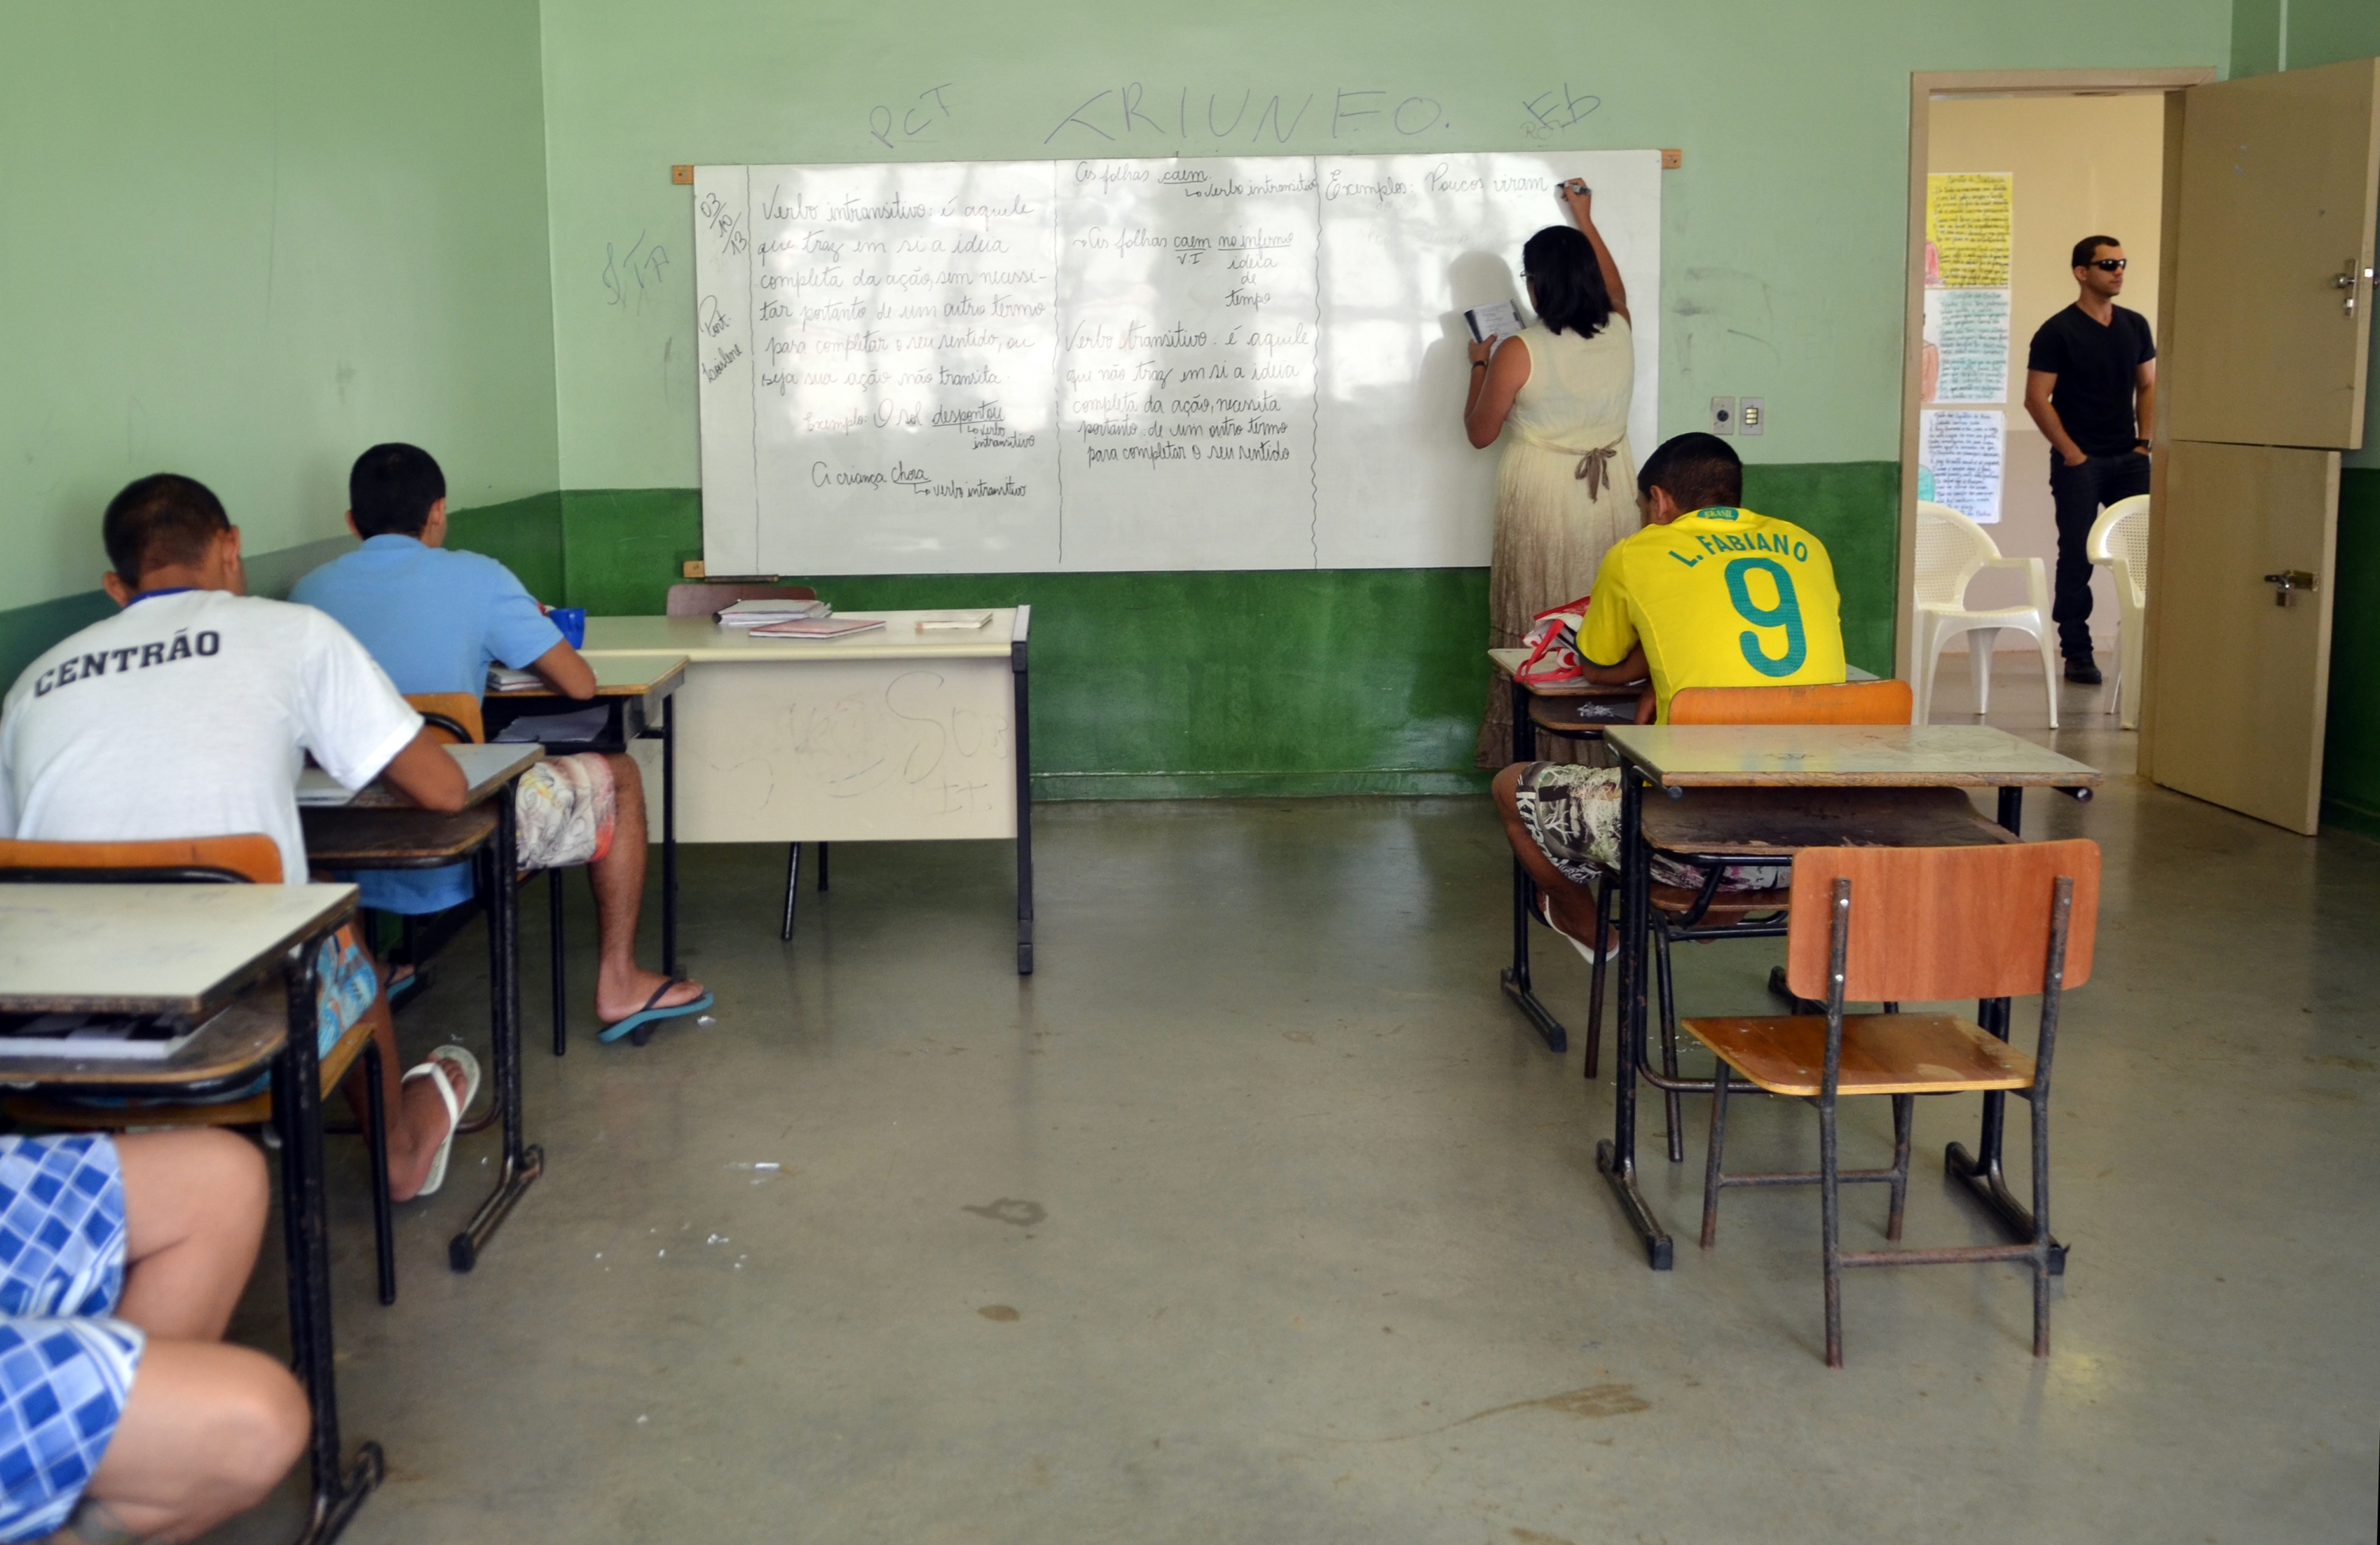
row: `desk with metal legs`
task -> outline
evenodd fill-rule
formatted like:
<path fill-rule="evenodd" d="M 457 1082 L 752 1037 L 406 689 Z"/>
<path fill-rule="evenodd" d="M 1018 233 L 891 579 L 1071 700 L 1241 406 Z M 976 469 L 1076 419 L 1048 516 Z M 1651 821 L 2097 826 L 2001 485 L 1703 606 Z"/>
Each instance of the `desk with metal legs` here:
<path fill-rule="evenodd" d="M 176 1016 L 201 1026 L 187 1044 L 162 1063 L 10 1057 L 0 1078 L 49 1093 L 200 1097 L 236 1087 L 270 1064 L 274 1123 L 281 1141 L 279 1165 L 293 1365 L 307 1389 L 311 1410 L 311 1503 L 298 1545 L 325 1545 L 338 1535 L 386 1472 L 379 1444 L 363 1442 L 351 1462 L 343 1457 L 334 1374 L 315 1008 L 315 945 L 354 914 L 357 891 L 352 885 L 283 886 L 87 883 L 0 884 L 0 1013 L 73 1012 Z M 285 996 L 277 1023 L 259 1013 L 252 992 L 279 973 Z"/>
<path fill-rule="evenodd" d="M 1603 685 L 1581 682 L 1545 685 L 1526 683 L 1517 675 L 1529 652 L 1522 648 L 1489 649 L 1489 658 L 1510 694 L 1512 731 L 1512 761 L 1536 761 L 1540 730 L 1572 740 L 1600 740 L 1607 726 L 1633 722 L 1640 684 Z M 1517 855 L 1513 866 L 1514 906 L 1512 961 L 1499 976 L 1503 992 L 1520 1008 L 1550 1052 L 1565 1053 L 1569 1044 L 1566 1029 L 1535 995 L 1531 979 L 1529 933 L 1536 888 Z"/>
<path fill-rule="evenodd" d="M 376 782 L 343 804 L 300 806 L 310 862 L 323 870 L 435 869 L 471 856 L 478 865 L 476 893 L 485 900 L 490 954 L 492 1093 L 490 1112 L 462 1130 L 474 1132 L 501 1120 L 504 1137 L 502 1165 L 494 1189 L 448 1247 L 452 1270 L 468 1273 L 517 1201 L 542 1173 L 542 1149 L 526 1143 L 522 1088 L 516 867 L 514 783 L 544 754 L 541 747 L 533 744 L 452 745 L 444 748 L 463 766 L 468 784 L 466 808 L 453 815 L 420 810 L 390 786 Z"/>
<path fill-rule="evenodd" d="M 771 639 L 718 626 L 710 617 L 590 617 L 583 653 L 592 662 L 660 655 L 688 659 L 686 680 L 674 697 L 675 779 L 686 786 L 678 835 L 692 842 L 759 842 L 1012 839 L 1015 842 L 1018 973 L 1034 969 L 1027 648 L 1031 608 L 990 609 L 980 627 L 942 628 L 955 614 L 915 610 L 837 614 L 882 620 L 883 627 L 827 639 Z"/>
<path fill-rule="evenodd" d="M 1650 866 L 1645 818 L 1647 790 L 1691 803 L 1695 790 L 1883 790 L 1935 788 L 1995 788 L 2000 825 L 2018 832 L 2025 787 L 2056 787 L 2085 801 L 2103 779 L 2095 769 L 1997 729 L 1963 726 L 1624 726 L 1606 730 L 1605 740 L 1621 762 L 1620 1020 L 1613 1135 L 1597 1145 L 1597 1163 L 1656 1271 L 1671 1268 L 1674 1245 L 1641 1192 L 1636 1171 L 1637 1072 L 1646 1057 Z M 2001 1168 L 2005 1096 L 1986 1093 L 1977 1151 L 1950 1143 L 1945 1164 L 2010 1237 L 2032 1238 L 2031 1214 L 2008 1189 Z M 1978 1022 L 2005 1040 L 2010 1030 L 2007 1002 L 1983 1004 Z M 1899 842 L 1888 831 L 1872 830 L 1859 839 Z M 2054 1269 L 2063 1271 L 2064 1246 L 2057 1246 Z"/>

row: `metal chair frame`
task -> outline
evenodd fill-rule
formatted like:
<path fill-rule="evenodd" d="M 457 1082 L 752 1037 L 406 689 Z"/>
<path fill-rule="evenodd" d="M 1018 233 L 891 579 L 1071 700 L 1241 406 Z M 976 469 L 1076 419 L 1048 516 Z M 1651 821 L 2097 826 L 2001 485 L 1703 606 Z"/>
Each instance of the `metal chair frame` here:
<path fill-rule="evenodd" d="M 1892 1093 L 1895 1135 L 1893 1163 L 1887 1167 L 1844 1171 L 1840 1164 L 1838 1124 L 1852 884 L 1838 875 L 1831 887 L 1826 1044 L 1821 1094 L 1808 1101 L 1820 1115 L 1820 1170 L 1726 1174 L 1722 1165 L 1730 1091 L 1751 1087 L 1722 1078 L 1714 1086 L 1701 1240 L 1704 1249 L 1715 1244 L 1718 1194 L 1726 1188 L 1816 1184 L 1821 1187 L 1827 1365 L 1842 1367 L 1840 1279 L 1844 1269 L 1897 1265 L 2022 1262 L 2033 1268 L 2034 1356 L 2046 1358 L 2049 1351 L 2049 1283 L 2054 1272 L 2048 1185 L 2048 1095 L 2063 990 L 2074 892 L 2073 875 L 2055 879 L 2033 1083 L 2016 1092 L 2032 1108 L 2034 1237 L 2021 1244 L 1845 1252 L 1840 1241 L 1840 1186 L 1846 1182 L 1881 1182 L 1890 1186 L 1887 1239 L 1900 1240 L 1910 1166 L 1915 1093 Z"/>

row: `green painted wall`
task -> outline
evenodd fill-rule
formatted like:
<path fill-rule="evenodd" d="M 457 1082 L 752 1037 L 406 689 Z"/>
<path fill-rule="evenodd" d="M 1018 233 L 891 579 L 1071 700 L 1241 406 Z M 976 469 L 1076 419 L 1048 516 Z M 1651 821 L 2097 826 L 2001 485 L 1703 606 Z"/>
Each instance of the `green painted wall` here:
<path fill-rule="evenodd" d="M 1439 0 L 1375 0 L 1361 6 L 1219 0 L 1193 8 L 1112 0 L 1035 0 L 1009 8 L 933 2 L 877 8 L 768 0 L 677 0 L 663 24 L 634 0 L 544 0 L 544 68 L 562 477 L 565 489 L 685 488 L 699 483 L 692 370 L 691 189 L 668 183 L 672 163 L 803 162 L 1477 149 L 1682 147 L 1685 166 L 1665 178 L 1662 423 L 1669 431 L 1698 426 L 1710 394 L 1765 394 L 1770 426 L 1745 453 L 1787 465 L 1898 460 L 1909 73 L 1916 69 L 2225 64 L 2231 45 L 2231 0 L 2100 0 L 2083 25 L 2063 0 L 1521 0 L 1451 12 Z M 1414 96 L 1436 103 L 1439 122 L 1418 139 L 1397 133 L 1390 115 L 1348 115 Z M 1245 92 L 1252 104 L 1241 127 L 1220 139 L 1208 129 L 1208 98 L 1229 124 Z M 1120 103 L 1129 91 L 1144 109 L 1127 131 Z"/>
<path fill-rule="evenodd" d="M 1246 793 L 1444 792 L 1485 786 L 1471 759 L 1485 694 L 1486 571 L 1458 569 L 830 577 L 816 583 L 844 609 L 1034 605 L 1034 763 L 1045 796 L 1109 798 Z M 699 491 L 686 489 L 571 490 L 553 501 L 529 501 L 455 516 L 454 541 L 512 563 L 534 593 L 601 614 L 658 613 L 684 560 L 700 555 Z M 1897 469 L 1891 463 L 1750 467 L 1745 502 L 1807 525 L 1830 546 L 1846 599 L 1846 640 L 1854 661 L 1878 670 L 1889 666 Z"/>
<path fill-rule="evenodd" d="M 2342 474 L 2335 572 L 2338 595 L 2334 609 L 2328 706 L 2321 820 L 2380 838 L 2380 468 L 2358 467 Z"/>
<path fill-rule="evenodd" d="M 71 4 L 10 3 L 0 15 L 0 608 L 85 593 L 105 567 L 96 528 L 104 501 L 129 477 L 165 467 L 200 477 L 224 497 L 256 555 L 338 535 L 346 466 L 365 444 L 397 437 L 431 445 L 444 461 L 461 503 L 485 503 L 558 487 L 537 0 L 76 0 Z M 0 648 L 37 624 L 19 617 L 0 622 Z"/>

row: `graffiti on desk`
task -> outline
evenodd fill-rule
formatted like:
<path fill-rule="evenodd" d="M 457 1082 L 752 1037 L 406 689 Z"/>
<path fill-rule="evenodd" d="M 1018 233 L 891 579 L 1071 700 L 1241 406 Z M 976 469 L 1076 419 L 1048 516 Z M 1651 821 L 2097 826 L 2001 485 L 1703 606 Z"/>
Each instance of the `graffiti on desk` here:
<path fill-rule="evenodd" d="M 1003 778 L 1011 724 L 1008 714 L 984 711 L 946 693 L 944 677 L 937 670 L 920 670 L 903 673 L 880 687 L 831 697 L 795 699 L 782 710 L 795 768 L 832 799 L 854 799 L 903 791 L 923 809 L 939 814 L 990 813 L 1014 794 Z"/>

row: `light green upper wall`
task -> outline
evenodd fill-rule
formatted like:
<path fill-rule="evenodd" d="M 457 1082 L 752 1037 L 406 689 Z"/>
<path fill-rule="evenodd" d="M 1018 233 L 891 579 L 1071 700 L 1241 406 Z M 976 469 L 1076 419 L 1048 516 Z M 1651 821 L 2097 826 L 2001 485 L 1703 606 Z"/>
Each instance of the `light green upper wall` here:
<path fill-rule="evenodd" d="M 537 0 L 77 0 L 0 5 L 0 608 L 91 590 L 105 564 L 96 528 L 104 501 L 129 477 L 163 468 L 187 472 L 216 489 L 259 554 L 340 535 L 346 465 L 369 442 L 405 438 L 431 447 L 446 465 L 457 504 L 482 504 L 558 486 Z"/>
<path fill-rule="evenodd" d="M 2225 65 L 2231 42 L 2231 0 L 2102 0 L 2083 24 L 2058 0 L 1526 0 L 1451 9 L 1438 0 L 1366 0 L 1363 5 L 1216 0 L 1194 9 L 1132 0 L 1028 0 L 1005 7 L 945 3 L 865 6 L 764 0 L 681 0 L 662 13 L 629 0 L 544 0 L 544 62 L 563 483 L 565 488 L 694 487 L 699 479 L 692 369 L 691 190 L 669 185 L 672 163 L 816 162 L 1475 149 L 1682 147 L 1686 162 L 1665 180 L 1663 428 L 1699 427 L 1711 394 L 1766 395 L 1769 432 L 1742 446 L 1754 458 L 1791 464 L 1898 459 L 1909 75 L 1912 70 Z M 1447 127 L 1407 140 L 1386 115 L 1333 120 L 1342 90 L 1356 108 L 1432 98 Z M 1208 132 L 1208 104 L 1229 126 L 1245 94 L 1246 118 L 1227 140 Z M 1120 92 L 1135 91 L 1143 115 L 1125 134 Z M 1075 113 L 1117 139 L 1063 124 Z M 1176 139 L 1186 90 L 1190 139 Z"/>

